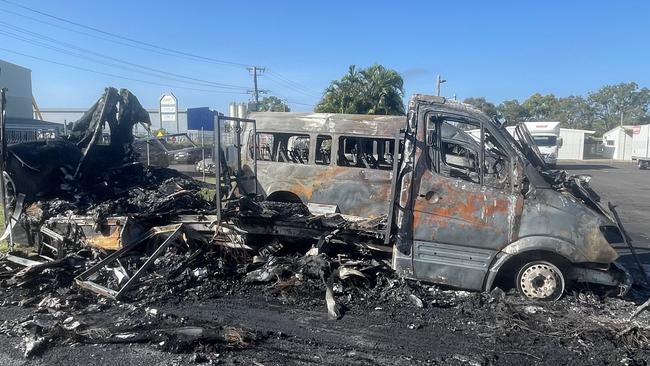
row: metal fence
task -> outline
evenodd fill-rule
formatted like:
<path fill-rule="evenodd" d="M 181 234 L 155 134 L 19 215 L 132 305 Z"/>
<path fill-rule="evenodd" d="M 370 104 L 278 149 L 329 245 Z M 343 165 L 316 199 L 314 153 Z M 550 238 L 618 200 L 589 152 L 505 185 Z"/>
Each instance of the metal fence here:
<path fill-rule="evenodd" d="M 7 142 L 9 144 L 49 139 L 52 139 L 58 136 L 58 130 L 37 130 L 17 129 L 13 129 L 9 128 L 6 130 Z"/>

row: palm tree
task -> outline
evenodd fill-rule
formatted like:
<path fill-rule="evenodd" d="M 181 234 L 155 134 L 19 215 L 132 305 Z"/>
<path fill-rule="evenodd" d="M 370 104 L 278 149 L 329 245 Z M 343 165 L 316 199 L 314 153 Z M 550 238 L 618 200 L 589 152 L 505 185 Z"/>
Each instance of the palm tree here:
<path fill-rule="evenodd" d="M 327 88 L 321 101 L 316 107 L 315 112 L 369 114 L 398 115 L 404 115 L 404 106 L 402 101 L 403 93 L 403 81 L 401 77 L 396 71 L 388 69 L 376 64 L 358 72 L 355 65 L 350 66 L 347 74 L 340 79 L 332 82 Z"/>

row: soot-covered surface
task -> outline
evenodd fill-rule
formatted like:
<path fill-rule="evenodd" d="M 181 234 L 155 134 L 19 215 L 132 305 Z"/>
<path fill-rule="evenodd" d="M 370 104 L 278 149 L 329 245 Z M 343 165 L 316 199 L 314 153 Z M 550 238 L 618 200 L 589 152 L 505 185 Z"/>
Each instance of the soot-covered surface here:
<path fill-rule="evenodd" d="M 648 295 L 635 288 L 627 299 L 603 298 L 584 289 L 568 294 L 557 303 L 532 303 L 497 289 L 489 293 L 472 293 L 412 282 L 395 277 L 383 260 L 363 251 L 346 251 L 335 257 L 315 253 L 305 254 L 302 245 L 273 240 L 259 250 L 256 260 L 247 252 L 211 246 L 190 250 L 181 245 L 170 248 L 123 302 L 106 299 L 77 287 L 71 280 L 96 260 L 92 251 L 84 250 L 47 266 L 20 272 L 3 266 L 0 314 L 0 353 L 5 359 L 50 364 L 86 364 L 99 361 L 103 364 L 185 364 L 189 362 L 207 362 L 229 364 L 455 364 L 461 365 L 578 364 L 644 364 L 650 355 L 647 312 L 628 322 L 637 304 Z"/>

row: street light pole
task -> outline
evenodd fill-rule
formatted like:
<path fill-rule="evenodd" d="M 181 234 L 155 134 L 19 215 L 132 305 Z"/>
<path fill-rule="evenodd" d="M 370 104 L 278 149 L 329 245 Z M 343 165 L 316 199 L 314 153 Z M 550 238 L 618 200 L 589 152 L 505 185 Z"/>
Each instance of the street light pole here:
<path fill-rule="evenodd" d="M 441 78 L 441 75 L 438 75 L 437 78 L 437 83 L 436 81 L 437 87 L 437 96 L 440 96 L 441 92 L 441 84 L 446 82 L 447 80 Z"/>

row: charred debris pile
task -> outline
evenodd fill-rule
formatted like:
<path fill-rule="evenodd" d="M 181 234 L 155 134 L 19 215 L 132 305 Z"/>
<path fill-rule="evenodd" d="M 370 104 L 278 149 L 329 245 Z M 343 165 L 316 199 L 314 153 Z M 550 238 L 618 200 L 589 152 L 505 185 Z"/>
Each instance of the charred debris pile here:
<path fill-rule="evenodd" d="M 380 312 L 392 317 L 401 317 L 406 328 L 413 330 L 429 327 L 432 322 L 447 322 L 449 328 L 482 334 L 488 339 L 512 336 L 523 331 L 535 336 L 521 341 L 523 347 L 535 347 L 535 341 L 549 336 L 554 342 L 583 353 L 606 340 L 609 347 L 629 350 L 629 354 L 650 347 L 647 313 L 628 321 L 635 303 L 613 298 L 600 298 L 587 292 L 574 294 L 556 303 L 531 304 L 498 289 L 484 294 L 456 291 L 405 280 L 391 271 L 390 250 L 373 240 L 386 224 L 384 219 L 353 221 L 339 214 L 313 215 L 303 204 L 262 202 L 246 197 L 230 201 L 219 218 L 207 186 L 175 171 L 143 166 L 135 161 L 132 130 L 137 122 L 149 128 L 149 116 L 130 91 L 107 88 L 103 96 L 74 126 L 66 138 L 12 145 L 7 158 L 8 185 L 14 211 L 12 225 L 16 238 L 21 233 L 30 246 L 0 258 L 0 306 L 20 309 L 23 316 L 0 323 L 0 334 L 24 338 L 24 356 L 33 357 L 56 345 L 142 343 L 173 352 L 192 352 L 200 356 L 251 347 L 279 334 L 215 321 L 200 321 L 168 312 L 169 304 L 192 301 L 201 302 L 225 296 L 262 296 L 281 303 L 324 312 L 322 316 L 335 321 L 349 314 Z M 305 229 L 301 235 L 266 235 L 245 230 L 254 227 L 272 227 L 276 219 Z M 445 311 L 446 319 L 432 317 L 432 311 Z M 474 356 L 458 355 L 457 360 L 473 362 Z M 106 123 L 111 131 L 107 138 L 104 133 Z"/>

